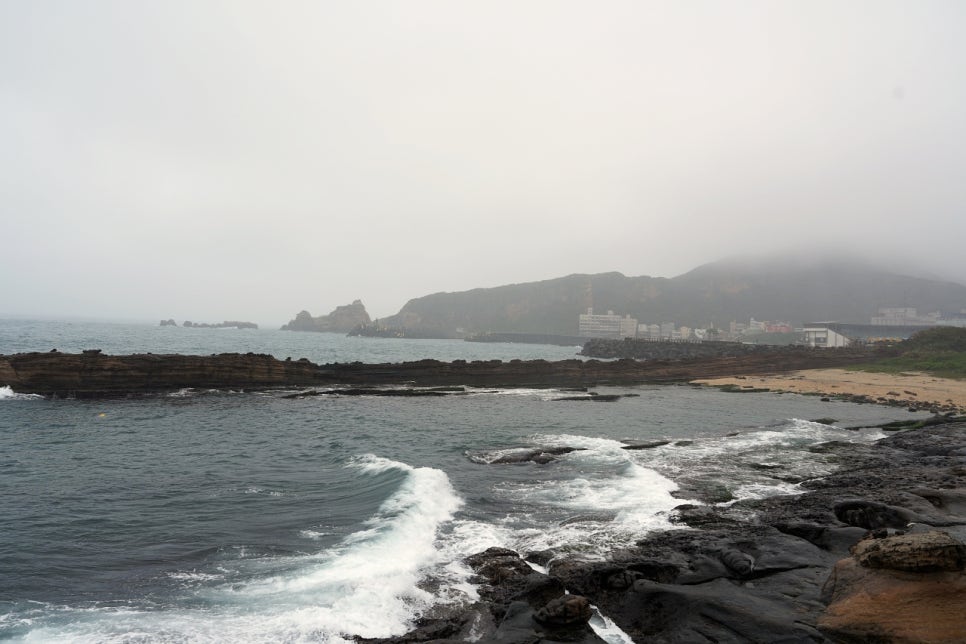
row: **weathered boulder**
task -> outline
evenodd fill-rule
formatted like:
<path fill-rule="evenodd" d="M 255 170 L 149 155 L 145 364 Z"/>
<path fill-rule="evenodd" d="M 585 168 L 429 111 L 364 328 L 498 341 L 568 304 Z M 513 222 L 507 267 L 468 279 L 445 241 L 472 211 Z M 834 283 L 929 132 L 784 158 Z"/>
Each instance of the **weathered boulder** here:
<path fill-rule="evenodd" d="M 577 595 L 565 595 L 554 599 L 535 612 L 534 619 L 544 625 L 563 627 L 586 624 L 592 618 L 592 611 L 589 601 L 584 597 Z"/>
<path fill-rule="evenodd" d="M 966 566 L 966 545 L 944 532 L 935 530 L 922 533 L 901 534 L 879 538 L 870 538 L 862 540 L 852 548 L 852 553 L 859 564 L 868 568 L 895 570 L 913 572 L 962 572 Z"/>
<path fill-rule="evenodd" d="M 931 531 L 866 539 L 853 548 L 854 555 L 836 564 L 823 588 L 823 600 L 829 605 L 818 621 L 819 629 L 835 642 L 963 642 L 966 637 L 966 576 L 963 572 L 966 546 L 944 532 Z"/>

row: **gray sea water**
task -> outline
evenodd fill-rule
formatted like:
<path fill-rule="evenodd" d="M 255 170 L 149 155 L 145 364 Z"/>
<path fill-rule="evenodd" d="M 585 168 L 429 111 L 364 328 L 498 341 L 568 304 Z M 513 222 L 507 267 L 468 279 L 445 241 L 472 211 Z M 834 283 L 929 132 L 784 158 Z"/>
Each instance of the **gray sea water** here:
<path fill-rule="evenodd" d="M 496 544 L 526 552 L 551 549 L 560 556 L 599 558 L 653 530 L 680 529 L 669 521 L 679 486 L 697 481 L 727 488 L 736 499 L 799 493 L 797 481 L 827 473 L 834 465 L 805 448 L 826 440 L 873 441 L 883 435 L 875 429 L 844 429 L 913 415 L 896 409 L 768 393 L 733 394 L 687 386 L 600 388 L 601 393 L 637 394 L 612 403 L 560 402 L 557 390 L 469 390 L 466 395 L 437 398 L 336 397 L 282 398 L 283 392 L 180 391 L 165 395 L 109 401 L 45 400 L 0 387 L 0 638 L 32 642 L 336 642 L 353 636 L 382 637 L 405 632 L 416 618 L 438 604 L 471 602 L 477 594 L 462 558 Z M 211 353 L 252 351 L 319 362 L 537 358 L 572 358 L 575 348 L 366 338 L 260 330 L 200 329 L 85 323 L 0 321 L 0 353 L 101 348 L 107 353 Z M 548 464 L 498 465 L 500 456 L 538 446 L 581 447 Z M 622 450 L 627 441 L 672 440 L 649 450 Z"/>

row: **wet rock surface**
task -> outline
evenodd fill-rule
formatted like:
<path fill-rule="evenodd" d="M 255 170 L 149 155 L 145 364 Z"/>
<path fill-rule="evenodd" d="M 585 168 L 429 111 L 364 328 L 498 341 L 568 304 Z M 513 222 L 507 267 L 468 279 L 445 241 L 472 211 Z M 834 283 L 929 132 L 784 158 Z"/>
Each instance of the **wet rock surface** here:
<path fill-rule="evenodd" d="M 803 642 L 928 641 L 933 634 L 957 632 L 960 639 L 938 639 L 934 641 L 961 641 L 966 629 L 966 608 L 960 606 L 962 541 L 966 533 L 963 499 L 966 486 L 966 424 L 958 423 L 917 429 L 893 435 L 873 445 L 843 444 L 830 447 L 842 467 L 832 476 L 804 483 L 806 494 L 740 502 L 725 506 L 684 504 L 675 510 L 674 520 L 685 529 L 654 533 L 604 562 L 583 562 L 559 558 L 551 560 L 549 570 L 569 591 L 586 597 L 637 642 Z M 931 596 L 936 613 L 917 617 L 914 610 L 905 616 L 900 630 L 878 632 L 867 628 L 877 611 L 889 613 L 893 599 L 885 590 L 879 600 L 865 599 L 862 609 L 847 619 L 843 604 L 826 605 L 833 597 L 846 597 L 845 580 L 856 579 L 847 588 L 860 593 L 869 575 L 903 576 L 912 584 L 895 597 L 927 597 L 931 583 L 941 580 L 948 593 Z M 870 532 L 888 537 L 856 546 Z M 835 594 L 827 587 L 834 570 L 838 576 Z M 866 567 L 859 560 L 889 569 Z"/>
<path fill-rule="evenodd" d="M 911 430 L 870 445 L 842 443 L 832 447 L 842 467 L 836 474 L 808 483 L 805 494 L 720 505 L 682 505 L 675 509 L 674 519 L 681 529 L 653 533 L 602 561 L 588 561 L 552 551 L 534 552 L 533 559 L 548 567 L 549 575 L 537 572 L 512 550 L 494 547 L 466 559 L 478 577 L 480 601 L 435 622 L 423 620 L 414 631 L 392 642 L 465 640 L 471 636 L 481 642 L 600 642 L 587 625 L 594 605 L 636 642 L 679 643 L 704 642 L 962 642 L 966 627 L 966 517 L 962 513 L 966 489 L 966 422 Z"/>

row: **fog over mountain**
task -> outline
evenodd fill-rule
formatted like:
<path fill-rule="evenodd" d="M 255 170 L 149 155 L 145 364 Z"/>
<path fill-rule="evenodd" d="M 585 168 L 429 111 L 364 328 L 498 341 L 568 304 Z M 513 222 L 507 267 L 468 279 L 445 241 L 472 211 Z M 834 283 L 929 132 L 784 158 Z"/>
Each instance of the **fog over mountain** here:
<path fill-rule="evenodd" d="M 794 327 L 818 320 L 865 324 L 884 307 L 914 307 L 924 314 L 935 311 L 949 312 L 957 318 L 966 305 L 966 285 L 900 274 L 857 260 L 774 257 L 745 257 L 705 264 L 675 278 L 628 276 L 615 272 L 596 274 L 574 274 L 554 279 L 449 293 L 432 294 L 410 300 L 398 314 L 378 321 L 379 326 L 434 332 L 443 337 L 482 333 L 547 333 L 574 336 L 578 331 L 578 316 L 592 307 L 596 313 L 628 314 L 642 324 L 672 323 L 703 328 L 711 326 L 727 329 L 731 321 L 747 323 L 751 319 L 788 322 Z"/>
<path fill-rule="evenodd" d="M 674 278 L 717 258 L 761 253 L 872 260 L 901 272 L 966 282 L 960 247 L 966 236 L 966 77 L 965 4 L 939 1 L 773 2 L 480 2 L 262 3 L 253 1 L 136 3 L 55 1 L 0 3 L 0 314 L 283 323 L 304 308 L 318 315 L 360 298 L 373 318 L 387 317 L 421 295 L 606 272 Z"/>

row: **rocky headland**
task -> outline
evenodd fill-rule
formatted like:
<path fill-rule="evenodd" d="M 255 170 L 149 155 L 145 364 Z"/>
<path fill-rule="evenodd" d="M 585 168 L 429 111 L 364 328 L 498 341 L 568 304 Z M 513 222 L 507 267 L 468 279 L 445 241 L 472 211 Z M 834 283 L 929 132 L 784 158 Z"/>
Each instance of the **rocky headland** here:
<path fill-rule="evenodd" d="M 355 300 L 351 304 L 339 306 L 327 315 L 314 317 L 306 310 L 299 312 L 294 319 L 282 326 L 280 330 L 319 332 L 331 332 L 346 333 L 361 325 L 367 325 L 372 322 L 361 300 Z"/>

